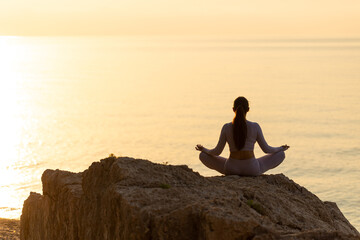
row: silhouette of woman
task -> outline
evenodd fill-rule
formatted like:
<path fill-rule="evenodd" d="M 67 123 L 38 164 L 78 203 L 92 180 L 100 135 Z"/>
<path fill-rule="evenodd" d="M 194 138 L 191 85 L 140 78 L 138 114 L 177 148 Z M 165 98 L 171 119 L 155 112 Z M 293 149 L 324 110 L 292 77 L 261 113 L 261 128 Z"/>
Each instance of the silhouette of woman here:
<path fill-rule="evenodd" d="M 246 120 L 246 115 L 249 110 L 249 105 L 248 100 L 244 97 L 238 97 L 234 102 L 233 109 L 235 116 L 232 122 L 224 124 L 222 128 L 219 140 L 215 148 L 212 149 L 208 149 L 199 144 L 195 148 L 196 150 L 201 151 L 199 157 L 203 164 L 209 168 L 216 170 L 221 173 L 227 175 L 236 175 L 255 176 L 260 175 L 270 169 L 277 167 L 285 158 L 285 152 L 289 147 L 287 144 L 280 147 L 270 147 L 265 140 L 261 129 L 258 123 Z M 255 158 L 253 149 L 256 141 L 266 155 L 259 158 Z M 228 143 L 230 151 L 230 155 L 228 159 L 219 156 L 225 147 L 226 142 Z"/>

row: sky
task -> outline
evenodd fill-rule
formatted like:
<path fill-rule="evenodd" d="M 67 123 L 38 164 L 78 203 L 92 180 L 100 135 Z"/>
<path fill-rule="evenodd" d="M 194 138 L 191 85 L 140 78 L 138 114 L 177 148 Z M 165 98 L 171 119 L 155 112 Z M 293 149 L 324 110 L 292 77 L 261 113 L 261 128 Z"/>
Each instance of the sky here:
<path fill-rule="evenodd" d="M 61 0 L 0 0 L 0 35 L 221 35 L 244 36 L 312 36 L 360 37 L 360 0 L 354 0 L 259 0 L 150 0 Z"/>

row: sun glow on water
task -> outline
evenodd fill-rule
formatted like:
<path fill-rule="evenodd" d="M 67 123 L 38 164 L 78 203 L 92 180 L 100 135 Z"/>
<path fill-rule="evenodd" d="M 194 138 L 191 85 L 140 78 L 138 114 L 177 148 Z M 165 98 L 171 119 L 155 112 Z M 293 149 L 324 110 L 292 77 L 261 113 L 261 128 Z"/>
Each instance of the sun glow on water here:
<path fill-rule="evenodd" d="M 41 192 L 41 175 L 45 169 L 62 169 L 76 172 L 83 171 L 93 162 L 111 154 L 143 158 L 153 161 L 186 164 L 203 175 L 216 175 L 200 163 L 193 145 L 200 143 L 210 147 L 215 145 L 222 123 L 232 120 L 231 104 L 235 95 L 245 94 L 251 102 L 250 120 L 259 121 L 270 145 L 290 144 L 291 148 L 288 152 L 286 161 L 271 173 L 282 172 L 319 196 L 323 200 L 336 201 L 350 221 L 360 226 L 357 214 L 359 190 L 352 193 L 350 187 L 359 185 L 358 170 L 359 141 L 356 134 L 359 128 L 359 49 L 359 39 L 345 40 L 338 39 L 272 40 L 193 38 L 93 37 L 88 38 L 68 37 L 51 38 L 43 37 L 16 38 L 0 37 L 0 152 L 0 217 L 19 217 L 23 202 L 28 196 L 30 191 Z M 227 148 L 222 156 L 228 156 Z M 263 152 L 256 152 L 256 156 L 261 156 Z"/>
<path fill-rule="evenodd" d="M 24 142 L 27 138 L 23 136 L 23 130 L 27 125 L 26 121 L 23 117 L 27 110 L 22 106 L 20 101 L 23 95 L 20 90 L 22 79 L 21 64 L 28 56 L 28 49 L 23 45 L 12 43 L 15 38 L 9 37 L 0 37 L 0 105 L 1 113 L 0 117 L 1 121 L 0 128 L 0 150 L 1 154 L 0 167 L 0 217 L 18 218 L 21 208 L 22 202 L 17 193 L 16 188 L 20 188 L 19 183 L 26 182 L 25 176 L 21 174 L 20 168 L 24 167 L 24 163 L 18 163 L 22 158 Z"/>

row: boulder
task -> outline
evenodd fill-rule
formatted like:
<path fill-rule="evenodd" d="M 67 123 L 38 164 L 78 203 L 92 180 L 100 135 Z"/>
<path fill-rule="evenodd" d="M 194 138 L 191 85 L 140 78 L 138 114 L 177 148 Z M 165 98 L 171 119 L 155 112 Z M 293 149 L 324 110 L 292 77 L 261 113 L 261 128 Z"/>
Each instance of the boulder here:
<path fill-rule="evenodd" d="M 125 239 L 263 239 L 360 239 L 360 234 L 343 215 L 334 202 L 324 202 L 303 187 L 297 184 L 282 174 L 253 177 L 229 176 L 204 177 L 184 165 L 176 166 L 153 163 L 149 161 L 124 157 L 119 158 L 111 157 L 94 163 L 82 173 L 74 173 L 57 170 L 47 170 L 42 174 L 43 194 L 32 193 L 24 203 L 20 224 L 20 236 L 22 240 L 38 239 L 102 239 L 106 240 Z"/>

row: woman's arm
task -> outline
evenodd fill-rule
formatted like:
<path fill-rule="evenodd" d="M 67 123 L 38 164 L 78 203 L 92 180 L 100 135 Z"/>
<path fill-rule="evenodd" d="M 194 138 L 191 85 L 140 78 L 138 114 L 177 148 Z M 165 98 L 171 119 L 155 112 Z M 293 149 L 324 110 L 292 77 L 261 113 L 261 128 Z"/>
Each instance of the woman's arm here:
<path fill-rule="evenodd" d="M 211 149 L 208 149 L 202 146 L 203 145 L 197 145 L 195 149 L 206 153 L 212 155 L 217 156 L 221 154 L 225 146 L 226 142 L 226 138 L 225 127 L 227 125 L 224 125 L 221 131 L 220 135 L 219 140 L 215 148 Z"/>
<path fill-rule="evenodd" d="M 287 145 L 286 145 L 279 147 L 272 147 L 268 145 L 263 135 L 260 125 L 256 123 L 257 131 L 257 141 L 259 145 L 264 153 L 273 153 L 278 152 L 284 150 L 286 150 L 288 148 Z"/>

